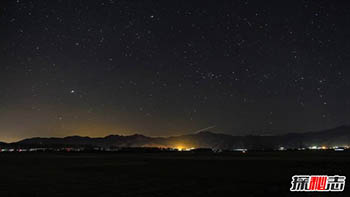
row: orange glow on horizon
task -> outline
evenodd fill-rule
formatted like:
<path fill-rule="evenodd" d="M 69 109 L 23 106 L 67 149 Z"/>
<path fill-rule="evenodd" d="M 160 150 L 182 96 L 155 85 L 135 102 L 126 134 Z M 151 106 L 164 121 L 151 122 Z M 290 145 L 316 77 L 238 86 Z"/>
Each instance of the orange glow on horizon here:
<path fill-rule="evenodd" d="M 178 144 L 172 147 L 173 148 L 179 151 L 189 151 L 195 149 L 193 146 L 190 146 L 182 144 Z"/>

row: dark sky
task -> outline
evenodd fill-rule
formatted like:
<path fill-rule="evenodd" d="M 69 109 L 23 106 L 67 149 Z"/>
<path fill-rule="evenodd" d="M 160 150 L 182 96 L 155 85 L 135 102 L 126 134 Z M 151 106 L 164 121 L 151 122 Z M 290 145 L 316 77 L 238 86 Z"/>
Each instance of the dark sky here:
<path fill-rule="evenodd" d="M 180 135 L 215 125 L 213 131 L 236 135 L 299 132 L 329 128 L 350 123 L 350 41 L 350 7 L 348 1 L 260 1 L 195 1 L 191 0 L 161 1 L 74 0 L 69 1 L 39 0 L 1 1 L 0 18 L 0 141 L 11 141 L 34 136 L 56 136 L 77 135 L 104 136 L 110 134 L 129 134 L 138 133 L 155 136 Z"/>

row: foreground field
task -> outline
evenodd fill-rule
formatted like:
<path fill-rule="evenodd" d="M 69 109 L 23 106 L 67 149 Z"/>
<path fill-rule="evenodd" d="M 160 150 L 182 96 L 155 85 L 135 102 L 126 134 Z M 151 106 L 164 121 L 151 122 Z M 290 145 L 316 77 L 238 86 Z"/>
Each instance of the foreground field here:
<path fill-rule="evenodd" d="M 350 180 L 350 152 L 311 152 L 281 152 L 231 153 L 220 154 L 180 152 L 168 153 L 72 153 L 0 153 L 0 196 L 106 196 L 247 196 L 261 196 L 265 194 L 270 194 L 274 196 L 301 196 L 305 195 L 318 196 L 350 196 L 347 184 L 343 193 L 293 193 L 289 192 L 291 177 L 297 174 L 326 175 L 346 175 Z"/>

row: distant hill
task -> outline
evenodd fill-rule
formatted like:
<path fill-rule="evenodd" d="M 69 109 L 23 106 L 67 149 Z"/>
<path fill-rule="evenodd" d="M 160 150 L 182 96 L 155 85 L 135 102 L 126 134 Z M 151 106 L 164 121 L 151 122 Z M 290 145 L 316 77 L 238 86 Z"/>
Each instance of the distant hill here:
<path fill-rule="evenodd" d="M 284 139 L 286 140 L 291 139 L 295 142 L 293 143 L 301 142 L 308 146 L 319 145 L 333 146 L 346 145 L 350 145 L 350 126 L 346 125 L 347 126 L 342 126 L 335 128 L 321 131 L 317 131 L 309 132 L 298 134 L 288 134 L 284 136 L 288 139 Z"/>
<path fill-rule="evenodd" d="M 146 145 L 155 138 L 152 138 L 137 134 L 133 135 L 127 136 L 114 135 L 110 135 L 102 138 L 96 138 L 76 136 L 70 136 L 62 138 L 31 138 L 25 139 L 13 144 L 22 145 L 49 145 L 53 146 L 66 145 L 73 145 L 80 146 L 84 145 L 99 146 L 103 147 L 108 146 L 134 147 L 148 146 Z"/>
<path fill-rule="evenodd" d="M 321 131 L 315 131 L 303 133 L 291 133 L 283 135 L 267 136 L 247 135 L 249 136 L 234 136 L 226 134 L 215 133 L 207 131 L 191 134 L 168 137 L 149 137 L 138 134 L 128 136 L 116 135 L 111 135 L 104 137 L 96 138 L 76 136 L 72 136 L 60 138 L 33 138 L 25 139 L 15 143 L 10 144 L 13 146 L 59 147 L 66 146 L 76 146 L 121 147 L 185 147 L 183 148 L 195 147 L 221 149 L 248 148 L 246 149 L 274 149 L 282 146 L 288 148 L 296 148 L 314 146 L 314 145 L 321 146 L 337 146 L 350 145 L 350 126 L 342 126 L 337 128 Z M 9 144 L 0 143 L 0 146 L 8 146 Z"/>

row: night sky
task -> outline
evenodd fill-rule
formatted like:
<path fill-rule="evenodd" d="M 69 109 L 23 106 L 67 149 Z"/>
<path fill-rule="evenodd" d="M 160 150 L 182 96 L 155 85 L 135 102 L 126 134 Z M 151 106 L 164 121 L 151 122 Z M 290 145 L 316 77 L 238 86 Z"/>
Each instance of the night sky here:
<path fill-rule="evenodd" d="M 0 2 L 0 141 L 12 141 L 35 136 L 65 136 L 69 135 L 102 136 L 113 134 L 132 134 L 137 133 L 153 136 L 162 136 L 186 134 L 206 127 L 215 126 L 212 131 L 236 135 L 259 134 L 278 134 L 325 129 L 350 123 L 350 20 L 349 4 L 345 1 L 214 1 L 177 0 L 173 1 L 121 1 L 73 0 L 69 1 L 39 0 L 34 1 L 14 0 Z"/>

